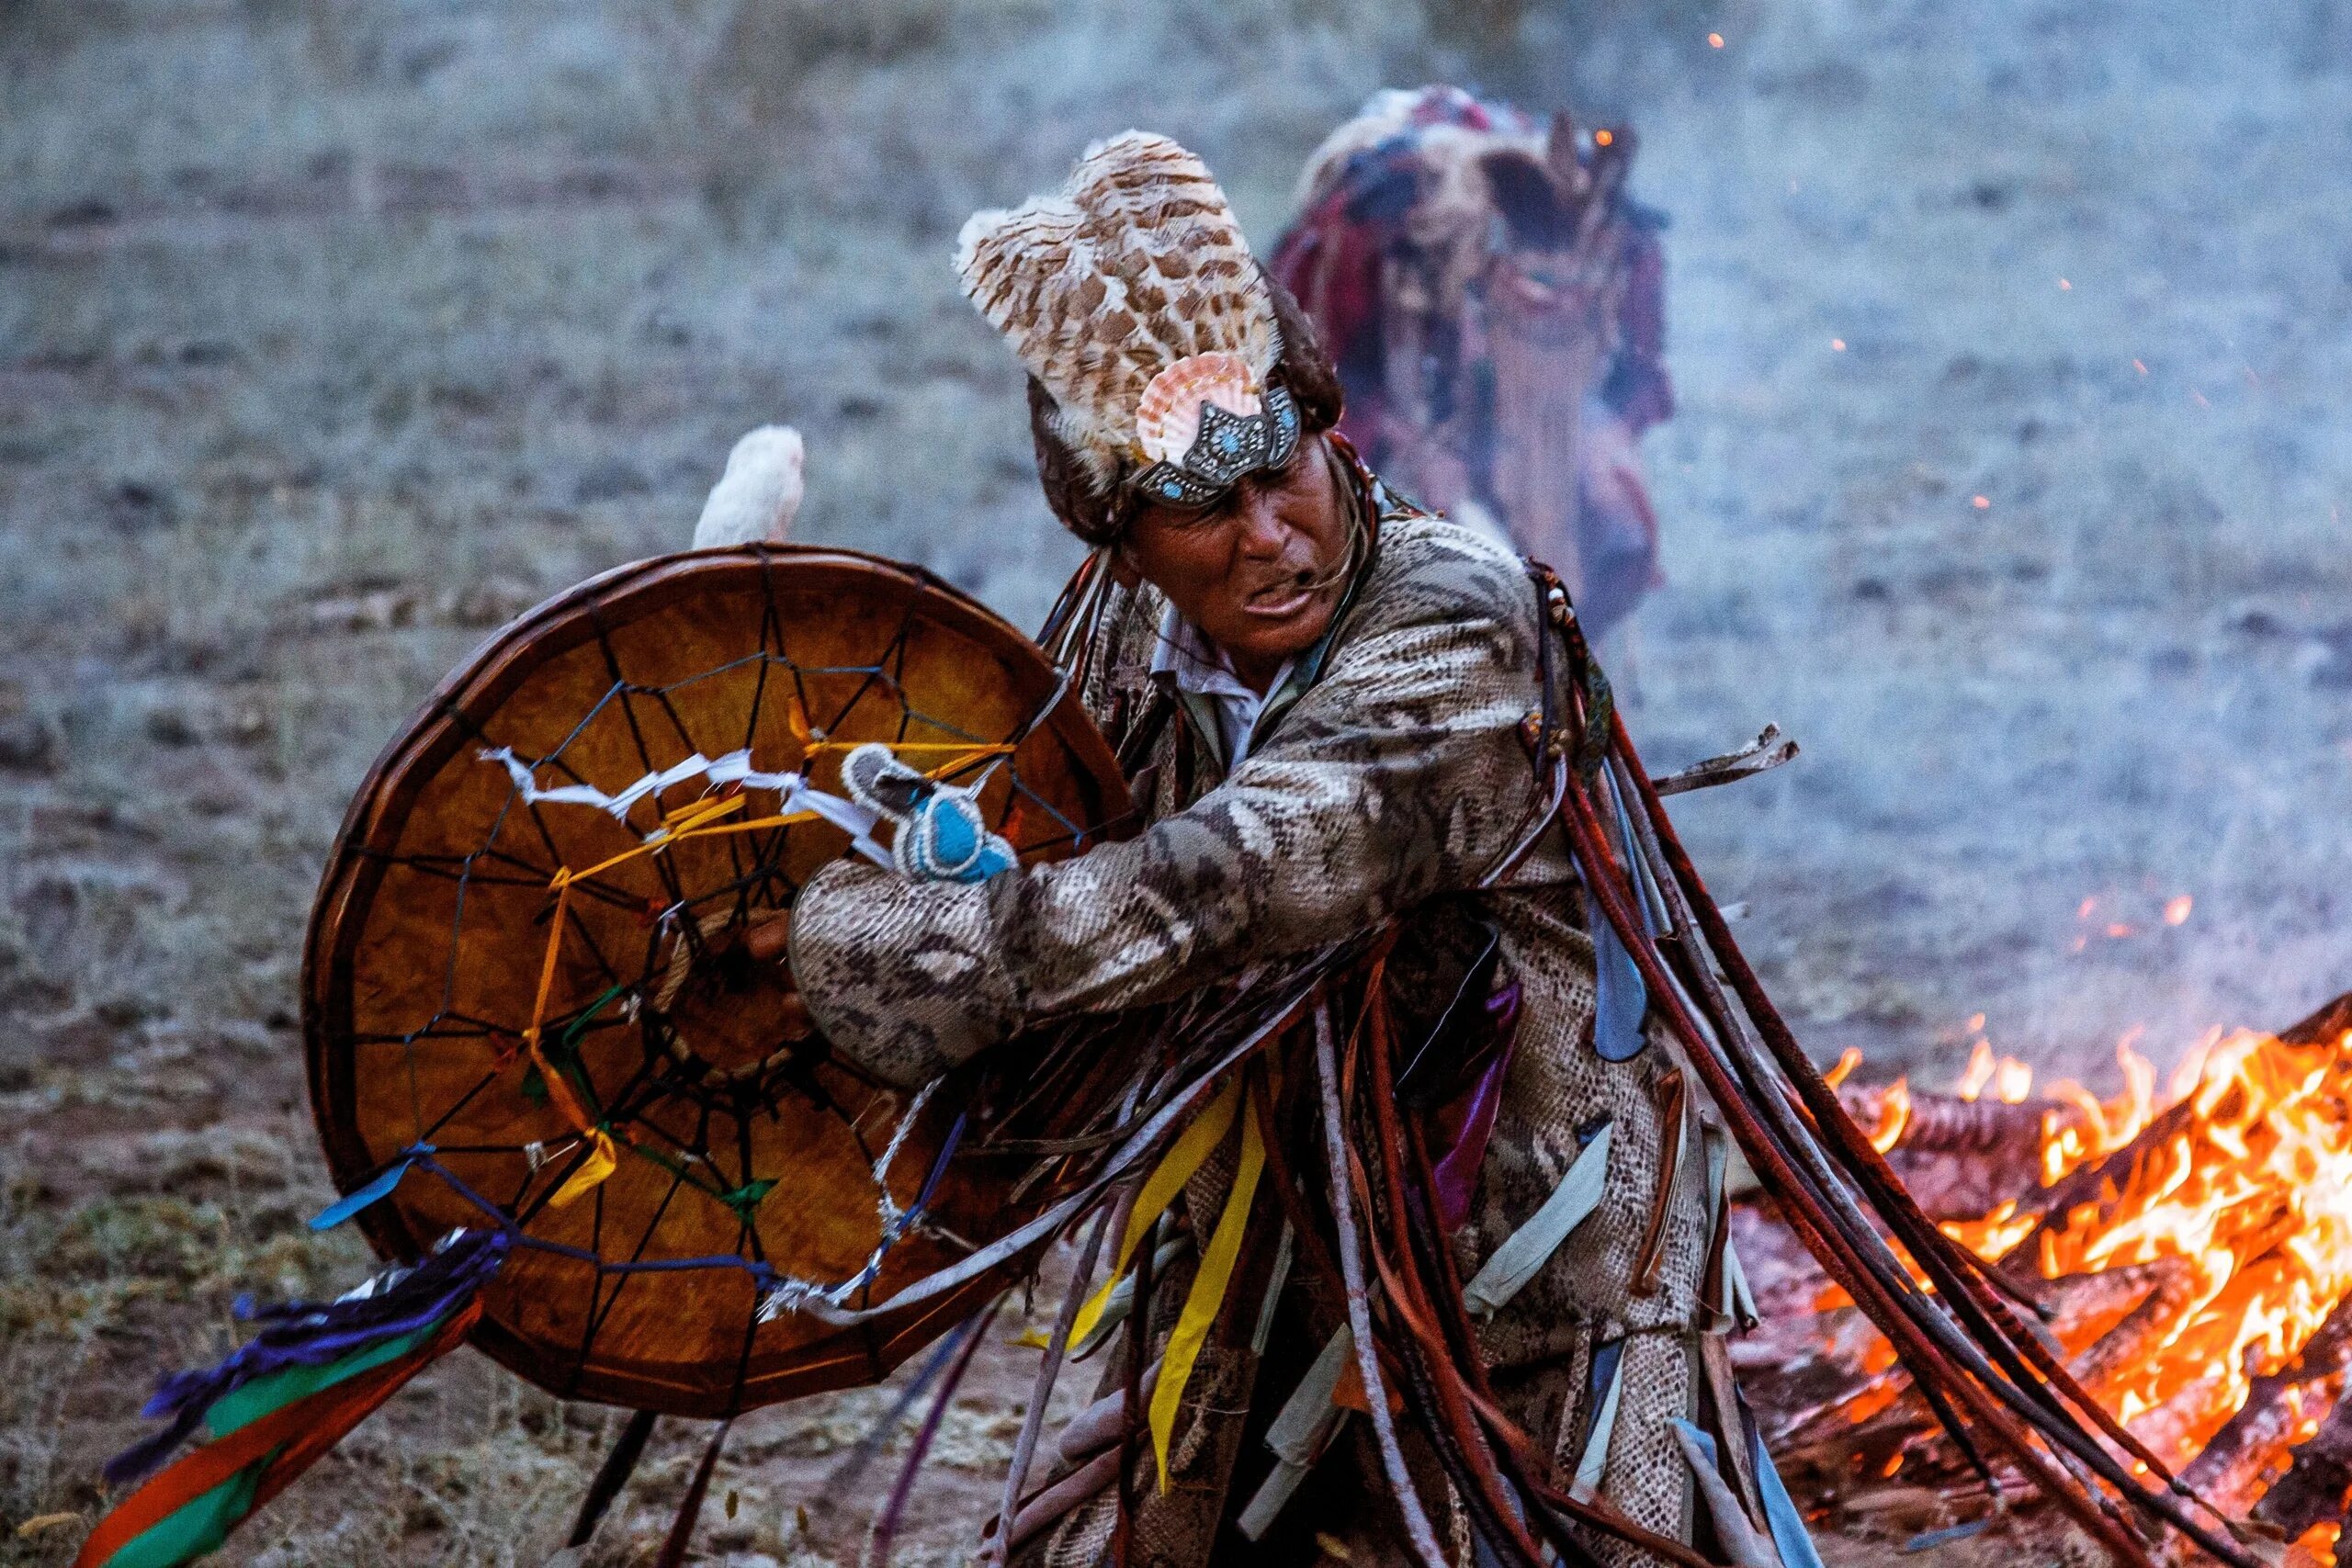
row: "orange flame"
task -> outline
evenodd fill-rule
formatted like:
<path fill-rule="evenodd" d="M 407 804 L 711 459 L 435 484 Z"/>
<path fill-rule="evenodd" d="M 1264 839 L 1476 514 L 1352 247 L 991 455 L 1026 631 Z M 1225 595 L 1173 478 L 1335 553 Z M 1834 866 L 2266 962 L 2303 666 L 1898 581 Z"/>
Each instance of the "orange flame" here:
<path fill-rule="evenodd" d="M 2046 1086 L 2039 1154 L 2046 1185 L 2131 1144 L 2161 1114 L 2177 1113 L 2181 1127 L 2040 1235 L 2037 1271 L 2052 1279 L 2172 1258 L 2188 1267 L 2183 1303 L 2141 1353 L 2108 1374 L 2093 1392 L 2159 1453 L 2188 1458 L 2245 1402 L 2253 1377 L 2274 1372 L 2291 1359 L 2352 1286 L 2352 1032 L 2332 1044 L 2293 1045 L 2255 1032 L 2210 1032 L 2172 1074 L 2160 1099 L 2154 1066 L 2134 1048 L 2137 1028 L 2117 1043 L 2124 1091 L 2104 1101 L 2067 1079 Z M 2002 1258 L 2039 1227 L 2013 1201 L 1973 1221 L 1947 1224 L 1945 1231 L 1987 1258 Z M 1961 1086 L 1965 1097 L 1991 1083 L 1998 1092 L 2030 1082 L 2021 1066 L 2007 1083 L 1981 1040 Z"/>
<path fill-rule="evenodd" d="M 1899 1142 L 1910 1118 L 1911 1103 L 1907 1077 L 1899 1077 L 1882 1092 L 1878 1122 L 1869 1134 L 1871 1143 L 1882 1155 L 1892 1150 Z"/>
<path fill-rule="evenodd" d="M 2037 1205 L 2008 1199 L 1977 1218 L 1942 1224 L 1946 1235 L 1995 1260 L 2036 1236 L 2035 1270 L 2049 1280 L 2176 1259 L 2180 1283 L 2147 1299 L 2161 1317 L 2146 1344 L 2098 1375 L 2091 1391 L 2156 1451 L 2178 1461 L 2193 1456 L 2245 1402 L 2253 1382 L 2289 1364 L 2341 1301 L 2352 1296 L 2352 1031 L 2330 1043 L 2299 1046 L 2256 1032 L 2209 1030 L 2165 1079 L 2137 1047 L 2145 1027 L 2135 1025 L 2115 1043 L 2122 1089 L 2105 1100 L 2068 1078 L 2040 1089 L 2039 1163 L 2045 1188 L 2132 1145 L 2163 1115 L 2169 1131 L 2066 1213 L 2044 1221 Z M 2030 1066 L 1996 1052 L 1973 1018 L 1973 1043 L 1955 1094 L 1969 1101 L 1989 1090 L 2006 1103 L 2025 1103 L 2034 1088 Z M 1880 1090 L 1870 1141 L 1883 1152 L 1899 1145 L 1914 1112 L 1909 1084 L 1902 1078 Z M 2307 1438 L 2333 1403 L 2333 1394 L 2318 1390 L 2294 1403 L 2290 1444 Z M 1839 1079 L 1854 1070 L 1859 1052 L 1838 1062 Z"/>

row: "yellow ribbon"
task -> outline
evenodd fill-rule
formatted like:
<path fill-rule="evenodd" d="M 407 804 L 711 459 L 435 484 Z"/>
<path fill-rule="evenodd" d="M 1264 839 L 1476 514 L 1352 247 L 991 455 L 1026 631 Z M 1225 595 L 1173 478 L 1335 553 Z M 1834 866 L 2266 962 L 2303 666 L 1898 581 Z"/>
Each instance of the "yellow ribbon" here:
<path fill-rule="evenodd" d="M 558 1210 L 565 1207 L 599 1185 L 613 1174 L 617 1165 L 617 1153 L 613 1138 L 601 1129 L 591 1129 L 586 1135 L 591 1141 L 590 1156 L 548 1200 L 549 1206 Z"/>
<path fill-rule="evenodd" d="M 529 1055 L 559 1111 L 579 1134 L 591 1142 L 590 1156 L 549 1199 L 551 1207 L 563 1208 L 609 1178 L 617 1168 L 616 1149 L 611 1134 L 593 1122 L 567 1078 L 559 1071 L 543 1048 L 543 1025 L 554 982 L 561 938 L 568 913 L 571 883 L 558 883 L 548 940 L 538 981 L 531 1024 L 523 1032 Z"/>
<path fill-rule="evenodd" d="M 1130 1211 L 1115 1260 L 1102 1286 L 1087 1301 L 1073 1324 L 1069 1343 L 1082 1344 L 1101 1318 L 1117 1281 L 1124 1277 L 1136 1252 L 1165 1209 L 1227 1134 L 1240 1103 L 1240 1079 L 1238 1075 L 1182 1133 L 1145 1183 Z"/>
<path fill-rule="evenodd" d="M 1149 1408 L 1149 1428 L 1158 1467 L 1159 1490 L 1164 1495 L 1169 1489 L 1168 1454 L 1172 1428 L 1183 1390 L 1226 1295 L 1238 1261 L 1255 1190 L 1265 1159 L 1258 1116 L 1244 1117 L 1238 1163 L 1235 1179 L 1170 1341 Z M 1238 1094 L 1238 1077 L 1227 1093 Z"/>

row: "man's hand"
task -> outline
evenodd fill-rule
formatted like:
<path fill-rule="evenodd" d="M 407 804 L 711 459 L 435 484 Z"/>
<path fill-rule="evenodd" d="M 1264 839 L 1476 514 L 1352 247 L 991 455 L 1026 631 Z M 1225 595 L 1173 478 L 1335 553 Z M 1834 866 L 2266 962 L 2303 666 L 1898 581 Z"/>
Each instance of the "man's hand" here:
<path fill-rule="evenodd" d="M 749 926 L 744 938 L 746 951 L 756 960 L 763 962 L 781 961 L 786 955 L 789 941 L 790 914 L 789 910 L 776 910 Z"/>

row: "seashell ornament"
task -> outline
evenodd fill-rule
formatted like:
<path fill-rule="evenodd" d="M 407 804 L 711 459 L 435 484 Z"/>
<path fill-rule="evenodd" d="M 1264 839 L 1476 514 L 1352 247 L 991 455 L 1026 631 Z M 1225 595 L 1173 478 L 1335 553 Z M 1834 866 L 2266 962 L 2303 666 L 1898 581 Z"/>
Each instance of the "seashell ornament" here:
<path fill-rule="evenodd" d="M 1239 355 L 1218 351 L 1193 355 L 1178 360 L 1157 374 L 1146 387 L 1136 411 L 1136 441 L 1147 462 L 1182 464 L 1198 436 L 1204 405 L 1212 404 L 1244 420 L 1259 414 L 1263 406 L 1257 379 Z"/>

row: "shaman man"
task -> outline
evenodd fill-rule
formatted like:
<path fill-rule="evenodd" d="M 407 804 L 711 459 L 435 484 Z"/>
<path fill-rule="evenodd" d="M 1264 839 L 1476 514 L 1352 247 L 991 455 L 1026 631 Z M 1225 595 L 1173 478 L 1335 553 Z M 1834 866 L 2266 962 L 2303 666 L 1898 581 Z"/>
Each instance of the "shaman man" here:
<path fill-rule="evenodd" d="M 1505 550 L 1388 492 L 1338 434 L 1340 382 L 1288 294 L 1259 267 L 1207 168 L 1170 140 L 1130 131 L 1089 150 L 1059 194 L 969 221 L 956 258 L 965 290 L 1028 369 L 1033 435 L 1048 502 L 1107 574 L 1081 617 L 1070 660 L 1080 693 L 1122 759 L 1148 825 L 1134 837 L 1050 866 L 1023 867 L 977 843 L 890 870 L 842 863 L 818 875 L 757 949 L 786 952 L 808 1010 L 839 1053 L 895 1081 L 915 1085 L 1045 1020 L 1152 1004 L 1394 922 L 1383 974 L 1404 1046 L 1436 1089 L 1398 1096 L 1427 1122 L 1486 1382 L 1534 1443 L 1550 1483 L 1657 1536 L 1765 1562 L 1745 1520 L 1708 1523 L 1706 1499 L 1764 1520 L 1754 1464 L 1725 1451 L 1719 1474 L 1693 1475 L 1690 1433 L 1738 1408 L 1721 1337 L 1747 1308 L 1723 1223 L 1724 1131 L 1692 1091 L 1675 1043 L 1640 1010 L 1600 1005 L 1585 900 L 1529 744 L 1545 694 L 1545 592 Z M 1020 1560 L 1062 1566 L 1104 1562 L 1117 1536 L 1134 1564 L 1312 1561 L 1317 1531 L 1351 1540 L 1358 1562 L 1386 1557 L 1404 1535 L 1394 1496 L 1338 1370 L 1343 1307 L 1266 1186 L 1257 1189 L 1242 1253 L 1183 1384 L 1164 1462 L 1099 1414 L 1157 1375 L 1237 1176 L 1231 1149 L 1204 1161 L 1152 1246 L 1127 1248 L 1149 1280 L 1138 1369 L 1112 1364 L 1100 1405 L 1054 1445 L 1028 1505 L 997 1525 Z M 1450 1560 L 1467 1562 L 1475 1527 L 1422 1443 L 1406 1453 Z M 1593 1558 L 1646 1564 L 1657 1554 L 1587 1528 Z M 1283 1095 L 1302 1151 L 1321 1134 L 1311 1095 Z"/>

